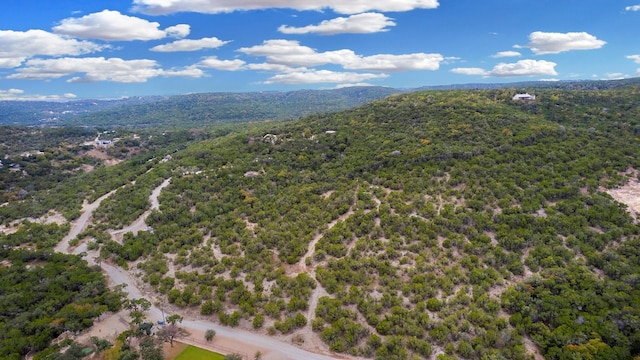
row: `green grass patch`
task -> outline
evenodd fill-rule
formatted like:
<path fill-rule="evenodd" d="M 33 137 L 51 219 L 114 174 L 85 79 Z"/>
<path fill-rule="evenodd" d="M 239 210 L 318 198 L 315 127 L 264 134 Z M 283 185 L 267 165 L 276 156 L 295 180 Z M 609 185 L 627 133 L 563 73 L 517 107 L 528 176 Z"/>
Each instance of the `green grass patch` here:
<path fill-rule="evenodd" d="M 175 360 L 224 360 L 224 355 L 190 345 L 178 355 Z"/>

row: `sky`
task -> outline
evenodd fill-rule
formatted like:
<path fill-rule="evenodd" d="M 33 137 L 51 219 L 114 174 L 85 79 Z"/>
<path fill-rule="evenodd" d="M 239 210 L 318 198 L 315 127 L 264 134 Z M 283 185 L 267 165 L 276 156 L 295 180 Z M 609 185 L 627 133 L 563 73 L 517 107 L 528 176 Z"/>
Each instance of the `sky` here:
<path fill-rule="evenodd" d="M 0 9 L 0 100 L 55 100 L 217 92 L 289 91 L 301 89 L 332 89 L 351 86 L 385 86 L 404 89 L 425 86 L 476 83 L 503 83 L 525 81 L 594 80 L 640 77 L 640 0 L 240 0 L 1 0 Z"/>

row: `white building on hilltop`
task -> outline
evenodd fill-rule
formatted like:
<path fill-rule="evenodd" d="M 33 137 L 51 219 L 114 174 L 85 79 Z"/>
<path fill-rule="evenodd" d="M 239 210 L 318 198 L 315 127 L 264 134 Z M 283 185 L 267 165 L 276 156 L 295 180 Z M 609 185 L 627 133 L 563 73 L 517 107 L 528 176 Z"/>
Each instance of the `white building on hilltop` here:
<path fill-rule="evenodd" d="M 536 97 L 537 96 L 526 93 L 522 94 L 516 94 L 512 99 L 515 101 L 530 101 L 535 100 Z"/>

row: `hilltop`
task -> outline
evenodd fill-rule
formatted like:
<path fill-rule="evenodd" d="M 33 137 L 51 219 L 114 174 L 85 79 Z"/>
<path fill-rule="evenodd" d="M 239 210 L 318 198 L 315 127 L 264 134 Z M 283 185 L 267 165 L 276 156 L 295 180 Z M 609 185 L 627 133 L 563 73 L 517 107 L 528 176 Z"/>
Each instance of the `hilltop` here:
<path fill-rule="evenodd" d="M 152 294 L 177 313 L 292 341 L 307 349 L 376 359 L 449 358 L 477 359 L 578 358 L 631 359 L 640 354 L 640 230 L 629 208 L 613 199 L 609 191 L 636 183 L 640 164 L 640 108 L 637 84 L 593 90 L 535 89 L 536 101 L 512 101 L 516 88 L 408 92 L 392 95 L 346 111 L 316 114 L 289 121 L 255 123 L 206 137 L 194 138 L 167 149 L 159 147 L 112 167 L 100 167 L 64 180 L 52 191 L 35 192 L 0 207 L 3 219 L 19 219 L 48 211 L 42 197 L 71 219 L 77 216 L 83 199 L 94 200 L 108 193 L 93 215 L 94 226 L 77 238 L 94 256 L 134 271 Z M 113 236 L 145 215 L 146 230 Z M 148 198 L 159 188 L 159 208 L 153 211 Z"/>

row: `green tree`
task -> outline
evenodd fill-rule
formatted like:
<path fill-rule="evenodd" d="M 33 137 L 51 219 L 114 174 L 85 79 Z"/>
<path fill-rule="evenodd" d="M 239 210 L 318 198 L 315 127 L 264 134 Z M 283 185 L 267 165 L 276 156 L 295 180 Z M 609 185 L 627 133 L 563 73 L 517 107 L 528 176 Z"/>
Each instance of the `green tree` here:
<path fill-rule="evenodd" d="M 123 307 L 129 311 L 129 315 L 131 318 L 130 324 L 133 326 L 139 326 L 143 323 L 146 318 L 145 312 L 152 306 L 151 302 L 143 298 L 137 299 L 126 299 L 123 303 Z"/>
<path fill-rule="evenodd" d="M 142 360 L 164 360 L 164 354 L 159 342 L 158 344 L 152 337 L 146 337 L 141 341 L 140 346 L 140 355 Z"/>
<path fill-rule="evenodd" d="M 157 333 L 158 337 L 162 338 L 170 342 L 171 347 L 173 347 L 173 342 L 176 336 L 177 336 L 183 332 L 181 328 L 177 324 L 183 322 L 183 317 L 178 314 L 173 314 L 166 317 L 167 325 L 163 326 Z"/>
<path fill-rule="evenodd" d="M 96 353 L 100 353 L 105 350 L 110 348 L 114 345 L 106 339 L 102 339 L 95 336 L 92 336 L 90 339 L 91 343 L 96 347 Z"/>
<path fill-rule="evenodd" d="M 210 342 L 213 341 L 216 334 L 216 331 L 212 329 L 207 329 L 205 333 L 205 337 L 206 341 Z"/>

